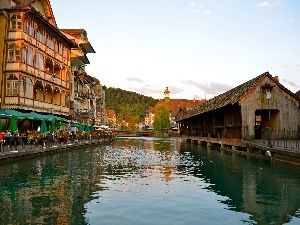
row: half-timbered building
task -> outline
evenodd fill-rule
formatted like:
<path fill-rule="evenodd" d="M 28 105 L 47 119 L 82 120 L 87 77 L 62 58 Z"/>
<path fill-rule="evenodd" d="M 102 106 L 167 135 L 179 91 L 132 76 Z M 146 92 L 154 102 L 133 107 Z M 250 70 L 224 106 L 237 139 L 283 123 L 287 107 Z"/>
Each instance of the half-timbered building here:
<path fill-rule="evenodd" d="M 70 105 L 71 50 L 71 48 L 77 48 L 76 44 L 70 40 L 58 29 L 51 7 L 49 0 L 41 0 L 37 1 L 29 0 L 7 0 L 0 3 L 0 25 L 1 29 L 0 36 L 0 62 L 1 98 L 1 109 L 15 109 L 24 110 L 61 115 L 66 117 L 69 115 Z"/>

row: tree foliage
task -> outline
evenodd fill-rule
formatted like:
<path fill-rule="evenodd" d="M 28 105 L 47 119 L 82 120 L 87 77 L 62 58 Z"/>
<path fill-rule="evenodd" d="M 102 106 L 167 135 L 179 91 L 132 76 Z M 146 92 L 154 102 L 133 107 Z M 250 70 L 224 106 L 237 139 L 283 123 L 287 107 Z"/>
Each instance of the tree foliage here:
<path fill-rule="evenodd" d="M 103 86 L 105 93 L 105 97 L 106 109 L 114 110 L 116 114 L 117 122 L 125 121 L 130 124 L 135 124 L 140 122 L 144 122 L 145 115 L 149 107 L 153 107 L 158 101 L 157 99 L 139 94 L 135 92 L 126 91 L 119 88 L 115 88 Z"/>
<path fill-rule="evenodd" d="M 171 127 L 169 116 L 169 110 L 165 104 L 161 104 L 157 106 L 154 111 L 154 130 L 156 131 L 160 131 L 166 129 L 170 129 Z"/>

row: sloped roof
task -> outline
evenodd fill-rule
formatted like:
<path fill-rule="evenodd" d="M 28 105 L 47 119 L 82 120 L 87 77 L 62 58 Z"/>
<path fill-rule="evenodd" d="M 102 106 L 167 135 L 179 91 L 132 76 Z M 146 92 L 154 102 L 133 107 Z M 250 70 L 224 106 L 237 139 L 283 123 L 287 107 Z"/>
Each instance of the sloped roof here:
<path fill-rule="evenodd" d="M 177 122 L 197 115 L 217 109 L 230 105 L 232 105 L 240 101 L 242 97 L 246 95 L 250 91 L 257 85 L 259 84 L 261 80 L 268 76 L 279 86 L 284 90 L 298 99 L 300 98 L 296 96 L 296 95 L 279 83 L 279 81 L 270 75 L 268 71 L 262 74 L 226 92 L 217 96 L 198 106 L 189 111 L 185 114 L 176 118 Z"/>
<path fill-rule="evenodd" d="M 75 42 L 78 44 L 85 54 L 88 53 L 96 53 L 90 42 L 88 40 L 87 36 L 87 32 L 83 29 L 60 29 L 62 32 L 75 38 L 76 38 Z"/>
<path fill-rule="evenodd" d="M 85 37 L 84 40 L 88 41 L 87 40 L 86 36 L 86 32 L 85 30 L 80 28 L 81 29 L 62 29 L 60 30 L 71 35 L 77 38 L 78 38 L 82 39 L 82 35 L 83 33 Z"/>
<path fill-rule="evenodd" d="M 50 0 L 40 0 L 40 1 L 45 12 L 45 16 L 54 23 L 52 24 L 57 27 L 57 26 L 53 12 L 51 7 Z M 13 8 L 26 8 L 33 7 L 33 3 L 37 2 L 35 1 L 37 0 L 14 0 L 14 1 L 16 4 L 17 5 Z"/>

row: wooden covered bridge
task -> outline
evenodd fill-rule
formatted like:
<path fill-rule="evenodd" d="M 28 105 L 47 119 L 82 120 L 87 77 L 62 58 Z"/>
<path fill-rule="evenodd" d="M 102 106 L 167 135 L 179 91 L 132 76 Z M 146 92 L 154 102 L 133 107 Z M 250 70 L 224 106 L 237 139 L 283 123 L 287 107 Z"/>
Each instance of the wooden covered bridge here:
<path fill-rule="evenodd" d="M 259 153 L 263 149 L 270 152 L 275 156 L 275 140 L 299 140 L 300 110 L 300 98 L 282 85 L 277 76 L 273 77 L 267 72 L 266 72 L 224 93 L 219 95 L 196 107 L 188 111 L 180 110 L 176 118 L 182 138 L 188 141 L 206 143 L 209 145 L 214 144 L 218 144 L 222 148 L 252 151 L 258 148 Z M 256 144 L 261 142 L 261 146 Z"/>

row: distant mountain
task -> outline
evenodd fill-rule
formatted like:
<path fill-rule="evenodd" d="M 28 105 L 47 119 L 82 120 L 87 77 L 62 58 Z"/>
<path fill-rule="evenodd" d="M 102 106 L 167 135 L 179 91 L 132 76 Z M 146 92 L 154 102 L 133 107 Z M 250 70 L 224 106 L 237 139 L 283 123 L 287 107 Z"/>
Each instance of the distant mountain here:
<path fill-rule="evenodd" d="M 136 123 L 143 122 L 147 111 L 149 107 L 153 107 L 158 101 L 158 100 L 151 97 L 145 96 L 137 93 L 124 90 L 117 88 L 103 86 L 105 93 L 106 109 L 113 110 L 116 112 L 117 122 L 124 121 L 132 124 Z"/>

